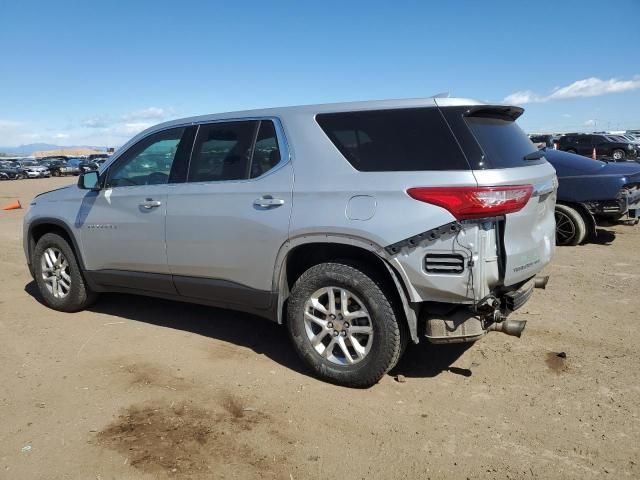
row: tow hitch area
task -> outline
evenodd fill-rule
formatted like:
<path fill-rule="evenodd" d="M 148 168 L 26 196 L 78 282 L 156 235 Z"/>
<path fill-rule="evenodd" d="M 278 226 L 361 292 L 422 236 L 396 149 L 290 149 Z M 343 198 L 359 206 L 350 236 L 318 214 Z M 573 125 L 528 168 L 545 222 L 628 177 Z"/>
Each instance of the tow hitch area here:
<path fill-rule="evenodd" d="M 494 296 L 488 296 L 474 307 L 459 307 L 442 311 L 443 306 L 432 304 L 425 308 L 423 317 L 426 323 L 425 328 L 425 336 L 432 343 L 451 343 L 474 342 L 490 331 L 500 332 L 513 336 L 520 337 L 526 325 L 526 320 L 507 319 L 508 315 L 522 306 L 530 297 L 534 288 L 545 289 L 549 277 L 535 277 L 526 282 L 516 290 L 503 294 L 501 298 Z"/>

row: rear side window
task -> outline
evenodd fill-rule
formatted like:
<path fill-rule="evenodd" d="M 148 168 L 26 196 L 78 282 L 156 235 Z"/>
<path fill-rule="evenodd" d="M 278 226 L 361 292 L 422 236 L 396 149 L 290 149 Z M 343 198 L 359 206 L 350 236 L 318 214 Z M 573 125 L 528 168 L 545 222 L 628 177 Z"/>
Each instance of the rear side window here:
<path fill-rule="evenodd" d="M 268 120 L 262 120 L 260 124 L 254 148 L 251 166 L 251 178 L 255 178 L 260 176 L 270 170 L 278 164 L 281 158 L 277 140 L 275 128 L 273 122 Z"/>
<path fill-rule="evenodd" d="M 224 122 L 201 125 L 193 151 L 187 178 L 187 182 L 202 182 L 232 180 L 247 179 L 253 143 L 259 121 L 239 121 L 237 122 Z"/>
<path fill-rule="evenodd" d="M 281 158 L 274 121 L 268 120 L 248 120 L 244 121 L 220 122 L 201 125 L 197 137 L 194 147 L 187 177 L 187 182 L 203 182 L 253 179 L 259 177 L 274 167 L 280 162 Z"/>
<path fill-rule="evenodd" d="M 455 139 L 437 108 L 417 108 L 415 109 L 401 109 L 317 114 L 316 120 L 324 132 L 352 166 L 360 171 L 411 171 L 434 170 L 468 170 L 469 166 Z"/>

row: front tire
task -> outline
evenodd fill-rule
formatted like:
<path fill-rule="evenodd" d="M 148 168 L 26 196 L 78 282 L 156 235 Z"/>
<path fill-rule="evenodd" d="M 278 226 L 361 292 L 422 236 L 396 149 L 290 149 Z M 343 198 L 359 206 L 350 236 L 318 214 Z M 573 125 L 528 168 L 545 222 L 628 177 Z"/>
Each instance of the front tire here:
<path fill-rule="evenodd" d="M 612 158 L 616 161 L 623 161 L 626 159 L 626 155 L 624 151 L 620 149 L 617 149 L 612 152 Z"/>
<path fill-rule="evenodd" d="M 300 357 L 318 377 L 339 385 L 362 388 L 374 385 L 399 361 L 403 343 L 399 317 L 396 313 L 380 282 L 371 274 L 359 267 L 337 262 L 318 264 L 310 268 L 296 281 L 289 298 L 287 326 L 295 349 Z"/>
<path fill-rule="evenodd" d="M 556 244 L 560 246 L 574 246 L 580 244 L 585 240 L 587 231 L 586 224 L 580 212 L 573 208 L 562 204 L 557 204 L 555 208 L 556 232 Z"/>
<path fill-rule="evenodd" d="M 59 235 L 52 233 L 47 233 L 39 239 L 34 249 L 32 261 L 36 282 L 46 305 L 53 309 L 65 312 L 75 312 L 84 309 L 95 301 L 96 296 L 86 284 L 73 251 L 65 239 Z"/>

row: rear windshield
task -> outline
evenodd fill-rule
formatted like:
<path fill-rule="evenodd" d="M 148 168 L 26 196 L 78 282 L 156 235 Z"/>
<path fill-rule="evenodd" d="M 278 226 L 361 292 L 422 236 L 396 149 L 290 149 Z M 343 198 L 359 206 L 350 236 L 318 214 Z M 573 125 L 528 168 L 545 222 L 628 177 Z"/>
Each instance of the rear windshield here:
<path fill-rule="evenodd" d="M 524 156 L 537 150 L 533 143 L 514 121 L 494 118 L 476 117 L 467 117 L 465 121 L 482 149 L 491 168 L 503 168 L 520 167 L 541 162 L 540 161 L 524 160 Z"/>
<path fill-rule="evenodd" d="M 433 170 L 466 170 L 470 168 L 456 140 L 447 125 L 438 108 L 424 108 L 365 111 L 318 114 L 316 120 L 325 133 L 351 165 L 359 171 L 410 171 Z M 528 154 L 535 149 L 530 146 Z"/>

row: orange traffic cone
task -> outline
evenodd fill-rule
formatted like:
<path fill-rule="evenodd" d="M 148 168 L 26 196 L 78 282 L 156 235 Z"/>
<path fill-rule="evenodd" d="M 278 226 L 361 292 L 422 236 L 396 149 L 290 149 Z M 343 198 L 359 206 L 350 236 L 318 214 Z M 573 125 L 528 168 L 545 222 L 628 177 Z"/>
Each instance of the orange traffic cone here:
<path fill-rule="evenodd" d="M 596 150 L 596 149 L 594 146 L 592 153 L 592 159 L 595 160 L 597 159 Z"/>
<path fill-rule="evenodd" d="M 9 204 L 4 207 L 3 210 L 10 210 L 17 209 L 21 209 L 22 207 L 19 201 L 17 199 L 16 201 Z"/>

